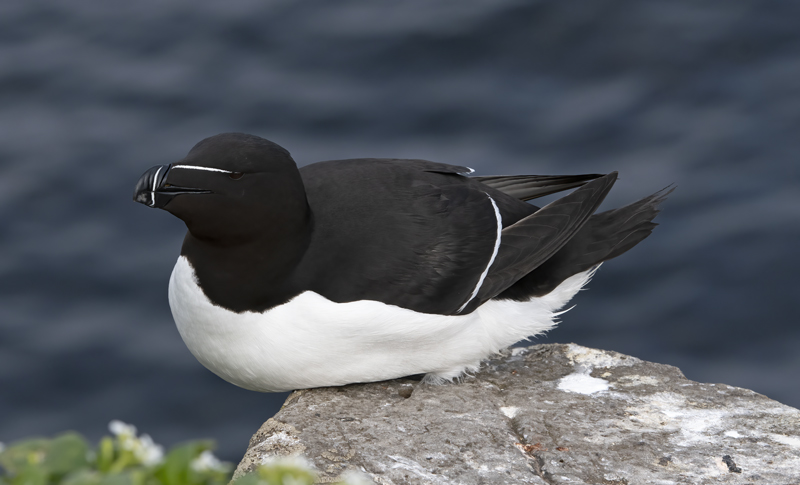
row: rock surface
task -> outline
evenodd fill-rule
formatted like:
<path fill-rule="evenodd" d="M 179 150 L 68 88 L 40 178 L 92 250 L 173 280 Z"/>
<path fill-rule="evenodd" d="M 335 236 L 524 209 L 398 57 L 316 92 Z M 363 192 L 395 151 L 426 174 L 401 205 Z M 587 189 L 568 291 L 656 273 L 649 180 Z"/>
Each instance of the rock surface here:
<path fill-rule="evenodd" d="M 629 356 L 577 346 L 552 344 L 513 349 L 485 363 L 481 371 L 457 384 L 437 386 L 406 379 L 300 391 L 289 396 L 283 408 L 257 431 L 236 473 L 236 477 L 272 456 L 302 455 L 319 470 L 321 483 L 334 481 L 346 470 L 360 470 L 379 484 L 583 484 L 800 484 L 800 411 L 751 391 L 722 384 L 703 384 L 687 380 L 677 368 L 643 361 Z"/>

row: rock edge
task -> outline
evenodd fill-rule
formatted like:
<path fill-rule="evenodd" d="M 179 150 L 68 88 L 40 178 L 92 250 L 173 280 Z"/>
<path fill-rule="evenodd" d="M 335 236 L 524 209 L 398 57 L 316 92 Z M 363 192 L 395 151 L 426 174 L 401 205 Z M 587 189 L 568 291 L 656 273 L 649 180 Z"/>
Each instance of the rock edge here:
<path fill-rule="evenodd" d="M 281 410 L 257 431 L 235 473 L 236 478 L 274 456 L 304 456 L 320 473 L 320 483 L 336 482 L 345 471 L 358 470 L 380 484 L 418 483 L 423 484 L 553 484 L 566 483 L 619 484 L 651 483 L 668 484 L 741 483 L 800 484 L 800 412 L 754 392 L 722 384 L 706 384 L 690 381 L 675 367 L 642 361 L 630 356 L 568 344 L 549 344 L 506 350 L 483 365 L 481 371 L 454 384 L 437 386 L 407 379 L 292 392 Z"/>

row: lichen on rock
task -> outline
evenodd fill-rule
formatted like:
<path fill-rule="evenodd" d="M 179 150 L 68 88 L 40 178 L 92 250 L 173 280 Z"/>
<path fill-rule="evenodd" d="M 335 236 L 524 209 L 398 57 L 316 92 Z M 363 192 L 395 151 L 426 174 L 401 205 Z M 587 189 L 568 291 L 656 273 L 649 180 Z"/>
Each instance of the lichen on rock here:
<path fill-rule="evenodd" d="M 676 367 L 646 362 L 630 356 L 573 345 L 548 344 L 509 350 L 486 362 L 479 372 L 455 384 L 437 386 L 406 379 L 293 392 L 282 409 L 255 434 L 236 476 L 275 456 L 303 456 L 318 469 L 321 482 L 333 482 L 349 470 L 361 471 L 379 484 L 578 483 L 632 484 L 637 483 L 798 483 L 800 475 L 800 411 L 751 391 L 722 384 L 705 384 L 689 381 Z"/>

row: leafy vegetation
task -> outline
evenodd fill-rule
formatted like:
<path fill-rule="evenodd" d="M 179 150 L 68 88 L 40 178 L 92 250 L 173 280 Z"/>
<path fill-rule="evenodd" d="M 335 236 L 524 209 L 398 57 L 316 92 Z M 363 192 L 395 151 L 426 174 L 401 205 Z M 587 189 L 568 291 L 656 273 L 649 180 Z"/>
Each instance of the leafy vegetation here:
<path fill-rule="evenodd" d="M 109 426 L 112 436 L 103 437 L 96 448 L 91 447 L 85 438 L 74 432 L 67 432 L 52 438 L 35 438 L 13 443 L 6 447 L 0 442 L 0 485 L 226 485 L 231 479 L 233 464 L 221 461 L 212 454 L 213 441 L 207 440 L 194 441 L 175 446 L 167 453 L 146 434 L 139 436 L 135 427 L 118 421 L 112 421 Z M 304 461 L 296 459 L 280 459 L 261 466 L 255 471 L 236 480 L 235 485 L 310 485 L 315 482 L 316 474 Z M 372 483 L 354 475 L 344 483 L 351 484 Z"/>

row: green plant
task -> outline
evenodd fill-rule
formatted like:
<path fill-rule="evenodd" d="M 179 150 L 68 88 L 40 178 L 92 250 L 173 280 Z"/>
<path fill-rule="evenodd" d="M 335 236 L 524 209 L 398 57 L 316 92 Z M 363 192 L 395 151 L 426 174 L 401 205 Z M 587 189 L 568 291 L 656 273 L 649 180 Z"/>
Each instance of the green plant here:
<path fill-rule="evenodd" d="M 256 470 L 241 477 L 235 481 L 235 485 L 311 485 L 315 483 L 316 475 L 313 471 L 306 463 L 301 460 L 282 458 L 260 466 Z"/>
<path fill-rule="evenodd" d="M 213 441 L 195 441 L 175 446 L 165 457 L 162 447 L 154 443 L 148 435 L 137 436 L 136 427 L 117 421 L 112 421 L 109 426 L 113 436 L 103 437 L 94 450 L 80 434 L 67 432 L 50 439 L 38 438 L 24 440 L 0 449 L 0 485 L 223 485 L 228 483 L 233 465 L 218 461 L 211 452 Z"/>
<path fill-rule="evenodd" d="M 82 436 L 74 432 L 67 432 L 50 439 L 42 438 L 26 439 L 5 447 L 0 442 L 0 485 L 227 485 L 231 478 L 233 464 L 219 461 L 211 451 L 215 443 L 209 440 L 198 440 L 175 446 L 165 455 L 161 446 L 156 444 L 147 434 L 138 436 L 135 426 L 113 420 L 108 426 L 113 436 L 104 436 L 96 448 L 92 448 Z M 234 485 L 312 485 L 316 479 L 316 472 L 301 458 L 277 458 L 236 480 Z M 341 485 L 361 485 L 373 483 L 361 475 L 351 474 Z"/>

